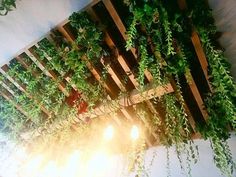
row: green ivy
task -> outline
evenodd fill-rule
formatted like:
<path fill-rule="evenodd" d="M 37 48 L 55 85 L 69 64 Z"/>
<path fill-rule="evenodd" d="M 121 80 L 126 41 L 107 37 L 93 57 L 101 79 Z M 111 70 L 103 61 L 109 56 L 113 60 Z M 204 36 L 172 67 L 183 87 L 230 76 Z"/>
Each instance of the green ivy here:
<path fill-rule="evenodd" d="M 3 16 L 7 15 L 9 11 L 12 11 L 15 7 L 16 9 L 16 0 L 1 0 L 0 5 L 0 16 Z"/>
<path fill-rule="evenodd" d="M 20 136 L 19 132 L 26 129 L 27 126 L 26 125 L 27 119 L 22 113 L 18 111 L 12 103 L 5 100 L 1 95 L 0 97 L 0 126 L 1 132 L 4 132 L 9 134 L 11 135 L 9 136 L 15 140 L 19 140 Z"/>
<path fill-rule="evenodd" d="M 211 140 L 211 144 L 214 154 L 214 161 L 216 165 L 221 171 L 224 175 L 231 177 L 235 169 L 235 165 L 232 159 L 232 156 L 230 150 L 226 141 L 230 136 L 229 131 L 229 126 L 232 126 L 235 131 L 236 125 L 236 106 L 235 102 L 236 98 L 236 86 L 231 75 L 229 71 L 230 67 L 224 55 L 222 50 L 216 47 L 217 43 L 215 39 L 216 28 L 214 24 L 214 20 L 211 11 L 205 1 L 197 1 L 196 3 L 192 3 L 192 1 L 188 1 L 189 8 L 188 13 L 191 18 L 193 23 L 197 29 L 202 43 L 203 48 L 206 54 L 209 66 L 208 65 L 209 80 L 212 88 L 212 92 L 208 94 L 208 96 L 205 102 L 206 107 L 209 114 L 209 117 L 205 125 L 198 126 L 201 133 L 205 138 L 209 138 Z"/>

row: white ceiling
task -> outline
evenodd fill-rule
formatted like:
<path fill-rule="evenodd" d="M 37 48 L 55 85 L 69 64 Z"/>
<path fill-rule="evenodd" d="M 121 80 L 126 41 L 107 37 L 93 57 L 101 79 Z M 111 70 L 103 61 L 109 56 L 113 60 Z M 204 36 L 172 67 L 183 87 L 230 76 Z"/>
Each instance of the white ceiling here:
<path fill-rule="evenodd" d="M 17 8 L 6 16 L 0 16 L 0 65 L 6 63 L 16 55 L 22 49 L 30 44 L 34 41 L 38 39 L 58 24 L 63 21 L 67 18 L 72 14 L 72 12 L 80 10 L 90 2 L 93 0 L 17 0 Z"/>

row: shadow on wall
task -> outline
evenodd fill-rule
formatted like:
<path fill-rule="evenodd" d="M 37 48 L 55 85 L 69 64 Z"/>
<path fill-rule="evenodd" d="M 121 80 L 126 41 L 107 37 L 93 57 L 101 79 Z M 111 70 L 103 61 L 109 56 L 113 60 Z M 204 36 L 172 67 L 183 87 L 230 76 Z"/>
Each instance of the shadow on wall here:
<path fill-rule="evenodd" d="M 231 72 L 234 77 L 235 82 L 236 80 L 236 19 L 236 1 L 234 0 L 209 0 L 210 5 L 213 10 L 213 15 L 216 21 L 216 25 L 219 31 L 223 32 L 222 37 L 221 35 L 220 41 L 221 45 L 225 48 L 225 54 L 232 66 L 231 71 Z"/>
<path fill-rule="evenodd" d="M 87 5 L 92 0 L 29 0 L 17 0 L 17 8 L 13 11 L 9 12 L 8 16 L 0 16 L 0 65 L 1 65 L 9 61 L 17 53 L 25 47 L 45 34 L 58 24 L 70 16 L 72 12 L 77 11 L 81 9 Z"/>

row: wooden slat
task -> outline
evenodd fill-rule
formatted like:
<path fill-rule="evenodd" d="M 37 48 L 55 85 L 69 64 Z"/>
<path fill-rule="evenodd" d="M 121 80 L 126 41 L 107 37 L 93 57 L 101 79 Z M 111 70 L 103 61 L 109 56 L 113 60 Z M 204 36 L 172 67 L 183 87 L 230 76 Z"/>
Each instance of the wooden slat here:
<path fill-rule="evenodd" d="M 46 66 L 43 62 L 38 60 L 30 50 L 26 49 L 25 52 L 32 60 L 42 71 L 44 73 L 51 78 L 52 78 L 53 81 L 57 82 L 57 78 L 56 74 L 52 71 L 48 71 L 45 67 Z M 69 94 L 65 88 L 65 84 L 61 82 L 59 84 L 58 82 L 58 87 L 68 98 Z"/>
<path fill-rule="evenodd" d="M 125 26 L 122 21 L 114 7 L 110 0 L 102 0 L 102 1 L 104 4 L 109 13 L 116 25 L 121 34 L 125 41 L 127 40 L 126 30 Z M 151 73 L 147 70 L 145 70 L 144 73 L 149 82 L 152 82 L 153 81 L 153 77 Z M 134 48 L 131 48 L 131 51 L 136 60 L 137 60 L 137 56 Z"/>
<path fill-rule="evenodd" d="M 7 74 L 7 72 L 9 69 L 7 65 L 3 65 L 0 69 L 0 72 L 11 82 L 21 91 L 24 92 L 24 88 L 12 78 Z"/>
<path fill-rule="evenodd" d="M 93 74 L 96 79 L 108 92 L 109 93 L 112 95 L 114 94 L 112 90 L 107 83 L 103 82 L 101 78 L 101 76 L 98 70 L 94 67 L 92 63 L 88 61 L 88 59 L 84 57 L 80 58 L 85 61 L 86 61 L 86 64 L 91 73 Z M 69 32 L 62 28 L 59 30 L 68 41 L 73 42 L 74 42 L 73 40 L 73 36 L 72 38 L 71 34 L 67 33 Z"/>
<path fill-rule="evenodd" d="M 37 102 L 37 99 L 32 96 L 33 95 L 28 94 L 26 90 L 26 86 L 22 84 L 17 82 L 14 78 L 10 77 L 7 73 L 9 71 L 9 67 L 6 65 L 5 65 L 1 67 L 0 72 L 13 84 L 21 91 L 26 94 L 28 98 L 32 99 Z M 52 115 L 51 114 L 44 106 L 42 106 L 40 107 L 43 112 L 48 116 Z"/>
<path fill-rule="evenodd" d="M 120 55 L 118 54 L 117 58 L 116 58 L 119 63 L 129 78 L 133 84 L 135 88 L 139 88 L 139 84 L 135 78 L 134 74 L 133 73 L 126 62 L 122 55 Z M 107 44 L 111 49 L 115 48 L 115 45 L 112 39 L 108 33 L 106 32 L 108 31 L 103 30 L 104 36 L 105 41 Z M 147 105 L 152 112 L 153 113 L 160 117 L 159 113 L 156 110 L 154 106 L 151 102 L 152 101 L 147 100 L 145 101 Z M 92 9 L 93 8 L 87 8 L 87 12 L 92 16 L 94 20 L 99 21 L 101 23 L 100 19 L 98 18 L 96 14 Z M 157 139 L 157 134 L 153 132 L 151 132 L 153 136 Z M 116 81 L 114 82 L 119 82 L 116 84 L 120 84 L 120 81 Z M 147 122 L 144 122 L 145 125 L 147 125 Z M 113 74 L 112 70 L 111 72 L 111 76 Z M 150 125 L 148 128 L 151 130 L 151 129 Z M 120 89 L 123 91 L 125 90 Z M 126 89 L 125 91 L 127 91 Z M 108 71 L 109 73 L 109 70 Z"/>
<path fill-rule="evenodd" d="M 123 84 L 120 80 L 118 76 L 115 72 L 110 66 L 105 64 L 104 62 L 104 58 L 100 58 L 102 59 L 100 60 L 104 67 L 106 67 L 108 72 L 116 84 L 120 89 L 122 92 L 126 92 L 127 91 L 124 85 Z M 133 121 L 132 115 L 130 115 L 130 114 L 126 109 L 122 109 L 120 110 L 125 116 L 125 117 L 131 121 Z"/>
<path fill-rule="evenodd" d="M 209 83 L 208 66 L 208 62 L 202 46 L 200 40 L 199 36 L 195 28 L 192 29 L 192 33 L 191 40 L 193 45 L 199 61 L 201 68 L 203 72 L 208 85 L 208 89 L 212 92 L 212 88 L 210 82 Z M 178 4 L 180 9 L 183 10 L 187 9 L 187 5 L 186 0 L 178 0 Z"/>
<path fill-rule="evenodd" d="M 212 90 L 212 89 L 211 85 L 209 81 L 208 68 L 208 62 L 206 58 L 206 56 L 203 49 L 201 44 L 200 39 L 195 29 L 194 29 L 192 33 L 191 40 L 193 44 L 195 51 L 198 57 L 199 62 L 203 71 L 204 75 L 208 85 L 208 89 L 209 88 L 211 92 Z"/>
<path fill-rule="evenodd" d="M 10 93 L 6 91 L 1 91 L 0 94 L 8 101 L 18 110 L 29 119 L 30 119 L 25 111 L 21 108 L 19 104 L 17 104 L 14 102 Z"/>
<path fill-rule="evenodd" d="M 104 58 L 100 58 L 102 59 L 100 61 L 107 70 L 107 71 L 110 75 L 116 84 L 122 92 L 126 92 L 127 91 L 124 84 L 123 84 L 119 78 L 119 77 L 109 64 L 105 64 Z"/>
<path fill-rule="evenodd" d="M 79 117 L 74 119 L 73 122 L 79 122 L 84 119 L 88 117 L 92 118 L 96 118 L 97 117 L 105 114 L 106 115 L 112 112 L 119 110 L 119 109 L 124 107 L 133 105 L 145 101 L 145 100 L 163 96 L 165 94 L 171 93 L 174 92 L 173 87 L 170 85 L 172 84 L 168 84 L 163 87 L 164 86 L 154 87 L 149 87 L 143 91 L 141 92 L 135 89 L 129 94 L 128 95 L 130 96 L 123 97 L 119 100 L 117 106 L 107 103 L 109 104 L 102 105 L 88 112 L 80 114 Z M 54 132 L 55 130 L 63 128 L 63 125 L 68 125 L 68 120 L 64 120 L 60 123 L 56 122 L 55 123 L 50 125 L 51 126 L 47 129 L 47 133 Z M 38 136 L 42 135 L 40 134 L 36 131 L 32 132 L 28 132 L 27 134 L 23 135 L 25 138 L 34 136 Z"/>
<path fill-rule="evenodd" d="M 192 75 L 190 75 L 191 83 L 188 84 L 193 95 L 196 101 L 202 115 L 205 120 L 207 120 L 208 116 L 208 114 L 205 108 L 203 100 L 200 94 L 198 89 L 197 88 L 196 84 L 193 78 L 192 79 Z"/>
<path fill-rule="evenodd" d="M 199 38 L 198 33 L 197 33 L 195 28 L 193 28 L 191 39 L 193 45 L 199 61 L 200 65 L 205 77 L 205 79 L 208 85 L 208 89 L 211 91 L 213 90 L 209 81 L 208 68 L 208 62 Z M 192 80 L 192 81 L 189 85 L 191 90 L 200 109 L 201 113 L 203 116 L 206 121 L 208 117 L 208 114 L 204 106 L 204 103 L 202 98 L 198 90 L 195 82 L 191 74 Z M 183 10 L 187 9 L 187 7 L 186 0 L 178 0 L 178 4 L 180 9 Z"/>
<path fill-rule="evenodd" d="M 71 81 L 71 77 L 70 77 L 66 74 L 64 78 L 71 86 L 74 90 L 81 92 L 82 91 L 79 91 L 75 84 L 74 85 Z M 56 47 L 56 45 L 53 38 L 52 37 L 48 35 L 48 36 L 45 37 L 49 40 L 48 41 L 55 45 L 55 49 Z M 50 61 L 50 57 L 45 53 L 45 57 L 49 60 L 47 61 Z M 65 59 L 63 58 L 62 58 L 63 60 Z M 58 50 L 57 52 L 59 52 Z"/>
<path fill-rule="evenodd" d="M 108 113 L 120 108 L 134 105 L 154 98 L 164 96 L 162 95 L 174 92 L 173 88 L 170 83 L 164 86 L 165 87 L 161 86 L 155 87 L 151 86 L 147 87 L 144 91 L 139 91 L 136 89 L 129 93 L 129 96 L 126 96 L 120 99 L 117 103 L 117 107 L 111 104 L 106 104 L 92 110 L 92 114 L 91 112 L 82 114 L 81 113 L 80 118 L 83 118 L 84 115 L 90 116 L 90 118 L 92 118 L 96 117 L 105 113 Z"/>

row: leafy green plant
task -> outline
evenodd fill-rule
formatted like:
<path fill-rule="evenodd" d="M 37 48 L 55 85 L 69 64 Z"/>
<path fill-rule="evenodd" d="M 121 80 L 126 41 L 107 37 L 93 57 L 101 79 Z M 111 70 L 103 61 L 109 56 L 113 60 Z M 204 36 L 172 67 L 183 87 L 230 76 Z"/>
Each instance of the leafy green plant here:
<path fill-rule="evenodd" d="M 12 11 L 15 7 L 16 9 L 16 0 L 1 0 L 0 5 L 0 15 L 3 16 L 7 15 L 9 11 Z"/>
<path fill-rule="evenodd" d="M 1 95 L 0 97 L 0 127 L 1 131 L 9 134 L 15 140 L 20 140 L 19 133 L 19 132 L 23 130 L 27 127 L 26 125 L 27 119 L 23 114 L 19 112 L 11 102 L 9 102 L 2 97 Z"/>
<path fill-rule="evenodd" d="M 63 59 L 60 55 L 60 53 L 53 44 L 52 44 L 46 39 L 44 39 L 39 42 L 39 48 L 37 49 L 37 53 L 39 54 L 41 58 L 44 58 L 46 54 L 49 59 L 49 63 L 53 66 L 48 68 L 53 69 L 55 70 L 63 76 L 68 72 L 68 69 L 64 63 Z"/>
<path fill-rule="evenodd" d="M 235 169 L 235 165 L 232 159 L 232 156 L 230 150 L 226 141 L 230 136 L 229 131 L 229 126 L 232 126 L 235 131 L 236 113 L 236 108 L 235 104 L 236 96 L 235 97 L 236 90 L 236 86 L 231 75 L 229 71 L 230 67 L 225 58 L 222 50 L 216 47 L 216 42 L 214 36 L 216 32 L 216 28 L 214 24 L 214 20 L 211 11 L 205 2 L 199 0 L 196 4 L 189 1 L 189 10 L 188 14 L 192 17 L 192 23 L 194 24 L 198 31 L 203 48 L 206 54 L 209 66 L 208 71 L 210 78 L 209 80 L 211 84 L 212 88 L 212 92 L 208 94 L 208 96 L 205 102 L 209 117 L 206 124 L 199 126 L 199 129 L 201 133 L 205 138 L 209 138 L 211 140 L 211 144 L 214 154 L 214 161 L 216 165 L 221 171 L 224 175 L 231 177 Z"/>
<path fill-rule="evenodd" d="M 101 98 L 104 92 L 100 84 L 95 80 L 96 84 L 92 83 L 95 81 L 89 81 L 91 74 L 88 69 L 88 65 L 92 64 L 96 64 L 101 58 L 110 55 L 105 49 L 102 39 L 103 37 L 102 33 L 90 18 L 86 12 L 82 12 L 80 13 L 73 13 L 69 18 L 71 24 L 77 31 L 77 35 L 76 42 L 69 48 L 68 46 L 64 56 L 66 64 L 70 69 L 74 71 L 74 74 L 72 78 L 72 81 L 77 87 L 86 97 L 89 104 L 92 105 Z M 101 77 L 101 81 L 103 82 L 105 77 Z M 106 73 L 105 71 L 101 73 Z"/>
<path fill-rule="evenodd" d="M 92 23 L 92 21 L 86 12 L 82 12 L 80 13 L 74 13 L 69 17 L 70 23 L 74 28 L 76 28 L 78 34 L 77 35 L 76 42 L 79 48 L 89 60 L 95 60 L 102 57 L 102 56 L 107 55 L 106 51 L 102 48 L 102 33 L 97 27 L 93 21 Z"/>

